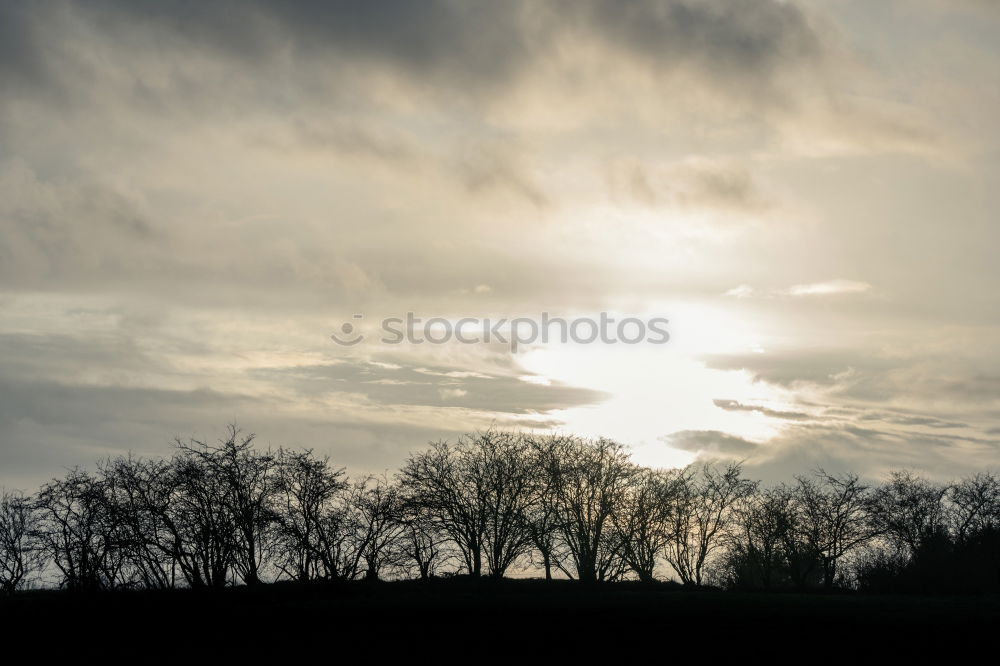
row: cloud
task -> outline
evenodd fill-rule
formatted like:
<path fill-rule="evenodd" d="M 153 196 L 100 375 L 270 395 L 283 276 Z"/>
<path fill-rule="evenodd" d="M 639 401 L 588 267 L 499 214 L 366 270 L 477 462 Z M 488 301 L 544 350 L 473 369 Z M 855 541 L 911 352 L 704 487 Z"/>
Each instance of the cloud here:
<path fill-rule="evenodd" d="M 663 438 L 664 444 L 670 447 L 697 453 L 701 459 L 722 459 L 742 461 L 747 476 L 769 482 L 785 482 L 797 475 L 821 468 L 831 472 L 855 472 L 871 479 L 884 477 L 889 471 L 908 468 L 919 469 L 935 479 L 947 481 L 967 473 L 969 468 L 964 461 L 965 456 L 975 455 L 993 461 L 1000 459 L 1000 440 L 993 438 L 960 438 L 902 433 L 887 429 L 869 428 L 848 424 L 803 423 L 789 428 L 780 435 L 765 442 L 758 442 L 717 431 L 680 431 Z"/>
<path fill-rule="evenodd" d="M 724 296 L 741 299 L 753 297 L 756 293 L 756 290 L 751 286 L 744 283 L 724 292 Z"/>
<path fill-rule="evenodd" d="M 823 282 L 794 285 L 788 288 L 787 293 L 792 296 L 822 296 L 844 294 L 854 294 L 867 292 L 872 288 L 870 284 L 858 281 L 841 279 L 837 279 Z"/>
<path fill-rule="evenodd" d="M 872 285 L 865 282 L 841 279 L 815 283 L 799 284 L 783 289 L 774 289 L 767 291 L 760 291 L 748 284 L 741 284 L 724 292 L 723 296 L 741 299 L 745 299 L 757 297 L 776 298 L 787 296 L 798 297 L 817 297 L 866 293 L 872 289 Z"/>
<path fill-rule="evenodd" d="M 16 158 L 0 162 L 0 275 L 10 284 L 40 282 L 49 284 L 84 275 L 113 274 L 161 260 L 156 252 L 150 252 L 150 244 L 157 244 L 160 251 L 170 238 L 153 225 L 141 197 L 117 190 L 95 178 L 44 179 L 24 161 Z"/>
<path fill-rule="evenodd" d="M 814 282 L 806 284 L 798 284 L 782 289 L 776 289 L 762 290 L 745 283 L 727 290 L 721 294 L 729 298 L 744 299 L 758 298 L 771 299 L 788 297 L 801 298 L 863 294 L 872 290 L 872 286 L 866 282 L 860 282 L 856 280 L 829 280 L 825 282 Z"/>
<path fill-rule="evenodd" d="M 480 144 L 463 148 L 454 167 L 459 179 L 470 192 L 475 193 L 498 190 L 507 191 L 538 207 L 548 204 L 548 199 L 522 165 L 517 163 L 517 155 L 499 145 L 488 145 Z"/>
<path fill-rule="evenodd" d="M 777 410 L 762 406 L 741 403 L 735 400 L 720 399 L 716 399 L 712 401 L 716 406 L 727 411 L 745 411 L 759 413 L 768 417 L 786 420 L 805 420 L 812 417 L 805 412 Z"/>
<path fill-rule="evenodd" d="M 445 367 L 416 367 L 396 362 L 391 369 L 364 361 L 345 361 L 334 364 L 257 369 L 249 371 L 251 375 L 283 387 L 289 387 L 304 398 L 308 398 L 345 392 L 362 396 L 373 404 L 392 405 L 417 405 L 438 407 L 456 405 L 468 409 L 486 410 L 498 414 L 539 414 L 578 406 L 598 404 L 609 397 L 600 391 L 569 386 L 558 382 L 524 382 L 521 375 L 495 372 L 488 374 Z"/>
<path fill-rule="evenodd" d="M 469 393 L 465 390 L 455 388 L 457 389 L 439 389 L 439 393 L 443 400 L 447 400 L 461 398 L 467 395 Z"/>
<path fill-rule="evenodd" d="M 718 431 L 704 430 L 687 430 L 677 432 L 663 438 L 664 442 L 670 447 L 695 453 L 721 457 L 744 457 L 757 451 L 759 445 L 754 442 L 732 435 Z"/>
<path fill-rule="evenodd" d="M 667 206 L 696 211 L 706 210 L 734 214 L 761 214 L 772 205 L 761 191 L 749 166 L 733 161 L 702 159 L 690 159 L 668 165 L 649 165 L 633 160 L 618 159 L 606 165 L 606 179 L 612 197 L 635 202 L 648 207 Z"/>
<path fill-rule="evenodd" d="M 349 466 L 352 473 L 376 472 L 399 466 L 409 452 L 437 439 L 452 438 L 470 427 L 467 421 L 439 419 L 437 424 L 410 421 L 375 420 L 358 413 L 335 411 L 303 413 L 298 406 L 256 396 L 217 392 L 209 389 L 178 391 L 122 386 L 92 386 L 23 381 L 0 381 L 0 437 L 5 445 L 0 450 L 0 468 L 4 469 L 3 485 L 31 490 L 40 482 L 73 465 L 91 467 L 101 458 L 133 452 L 144 456 L 169 456 L 173 437 L 212 439 L 220 435 L 227 422 L 234 421 L 260 435 L 258 441 L 265 446 L 308 447 L 332 456 L 336 463 Z M 490 425 L 489 418 L 479 421 L 483 427 Z"/>
<path fill-rule="evenodd" d="M 694 1 L 680 0 L 629 4 L 625 7 L 612 0 L 598 0 L 573 4 L 577 18 L 601 39 L 655 69 L 688 60 L 705 73 L 746 89 L 756 86 L 767 87 L 776 73 L 787 67 L 818 60 L 822 57 L 822 40 L 798 5 L 768 0 L 751 2 L 735 6 L 723 0 Z"/>
<path fill-rule="evenodd" d="M 339 72 L 361 65 L 377 72 L 379 68 L 457 93 L 493 91 L 508 84 L 566 41 L 584 38 L 651 68 L 689 64 L 729 86 L 737 83 L 747 95 L 789 64 L 819 58 L 820 38 L 798 6 L 772 0 L 755 0 L 737 9 L 722 1 L 669 0 L 631 4 L 627 9 L 609 0 L 594 0 L 556 7 L 540 2 L 504 2 L 437 0 L 416 4 L 400 0 L 391 0 L 362 8 L 351 2 L 219 2 L 194 6 L 181 0 L 151 3 L 108 0 L 83 6 L 57 4 L 29 11 L 20 3 L 8 3 L 3 22 L 14 39 L 5 42 L 4 60 L 11 80 L 48 80 L 49 85 L 65 84 L 47 65 L 72 52 L 79 42 L 58 47 L 29 29 L 41 23 L 72 31 L 84 25 L 128 48 L 142 40 L 181 51 L 199 53 L 246 67 L 274 66 L 288 60 L 295 66 L 322 59 Z"/>
<path fill-rule="evenodd" d="M 996 126 L 991 81 L 998 55 L 968 13 L 919 3 L 887 40 L 873 35 L 870 8 L 776 0 L 512 2 L 173 2 L 14 2 L 0 3 L 0 364 L 8 406 L 3 427 L 5 471 L 84 462 L 83 453 L 158 446 L 180 428 L 208 433 L 233 417 L 284 440 L 327 448 L 366 466 L 392 465 L 426 438 L 494 422 L 526 427 L 555 427 L 563 411 L 599 412 L 609 435 L 670 430 L 645 381 L 667 355 L 643 363 L 609 362 L 600 349 L 577 364 L 595 368 L 588 389 L 525 371 L 505 349 L 472 346 L 351 352 L 331 348 L 328 332 L 362 311 L 366 322 L 411 311 L 452 318 L 591 313 L 601 310 L 663 312 L 708 355 L 690 377 L 738 378 L 700 402 L 722 424 L 757 424 L 802 435 L 786 452 L 807 451 L 810 432 L 829 457 L 885 459 L 911 435 L 929 465 L 970 451 L 992 460 L 986 434 L 1000 416 L 995 295 Z M 755 388 L 776 388 L 790 397 L 781 404 L 754 400 Z M 764 456 L 754 438 L 711 444 Z"/>

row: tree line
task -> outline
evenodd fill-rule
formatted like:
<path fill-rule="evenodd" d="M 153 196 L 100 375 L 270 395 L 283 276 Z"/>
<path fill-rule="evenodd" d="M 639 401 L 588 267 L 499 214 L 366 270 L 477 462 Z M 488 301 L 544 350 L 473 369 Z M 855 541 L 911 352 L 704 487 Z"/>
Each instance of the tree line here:
<path fill-rule="evenodd" d="M 119 457 L 103 461 L 92 471 L 74 469 L 30 495 L 4 491 L 0 500 L 0 589 L 8 593 L 48 580 L 70 590 L 206 588 L 284 580 L 335 581 L 417 578 L 462 574 L 500 578 L 516 573 L 589 582 L 677 580 L 685 585 L 767 590 L 848 588 L 876 591 L 975 591 L 1000 589 L 1000 478 L 983 472 L 950 484 L 937 484 L 908 471 L 895 471 L 882 483 L 867 483 L 854 474 L 829 474 L 820 470 L 773 487 L 745 478 L 740 463 L 695 464 L 682 469 L 652 469 L 634 464 L 625 446 L 612 440 L 560 435 L 537 435 L 491 429 L 432 444 L 409 457 L 396 475 L 348 477 L 346 471 L 310 450 L 261 449 L 233 424 L 218 443 L 176 440 L 170 458 Z"/>

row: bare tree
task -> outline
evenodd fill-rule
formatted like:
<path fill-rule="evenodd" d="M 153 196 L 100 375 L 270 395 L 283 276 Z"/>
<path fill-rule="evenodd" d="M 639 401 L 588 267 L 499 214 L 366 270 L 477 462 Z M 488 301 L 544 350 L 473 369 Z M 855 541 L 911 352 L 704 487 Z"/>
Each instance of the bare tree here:
<path fill-rule="evenodd" d="M 121 582 L 119 576 L 122 566 L 114 525 L 110 521 L 104 482 L 87 473 L 74 468 L 62 479 L 55 479 L 44 485 L 38 493 L 36 504 L 44 521 L 39 533 L 43 546 L 62 575 L 62 585 L 72 590 L 91 590 L 111 588 Z"/>
<path fill-rule="evenodd" d="M 532 485 L 532 497 L 526 509 L 526 522 L 533 548 L 531 553 L 533 557 L 537 554 L 541 561 L 536 564 L 543 569 L 546 580 L 551 580 L 553 571 L 560 567 L 564 554 L 559 537 L 559 522 L 560 516 L 558 498 L 557 474 L 560 468 L 560 458 L 564 445 L 564 438 L 558 436 L 533 437 L 529 441 L 531 449 L 531 464 L 535 481 Z"/>
<path fill-rule="evenodd" d="M 721 469 L 711 464 L 689 467 L 679 476 L 670 507 L 668 537 L 664 555 L 685 585 L 701 585 L 704 580 L 705 567 L 712 555 L 725 544 L 727 533 L 733 522 L 733 508 L 742 500 L 754 492 L 757 484 L 741 477 L 741 465 L 732 463 Z"/>
<path fill-rule="evenodd" d="M 994 474 L 980 473 L 965 478 L 950 487 L 947 493 L 950 521 L 954 535 L 960 541 L 966 539 L 969 535 L 991 530 L 1000 530 L 1000 480 Z"/>
<path fill-rule="evenodd" d="M 949 489 L 945 486 L 932 483 L 908 471 L 896 471 L 891 473 L 889 481 L 872 492 L 871 514 L 874 531 L 886 541 L 894 552 L 908 559 L 912 559 L 923 545 L 946 530 L 947 520 L 944 498 Z"/>
<path fill-rule="evenodd" d="M 402 503 L 399 488 L 384 477 L 368 477 L 354 483 L 349 501 L 353 520 L 355 563 L 354 570 L 360 572 L 359 562 L 365 562 L 365 579 L 371 581 L 379 580 L 383 571 L 398 551 L 398 541 L 404 533 L 405 526 L 402 521 Z"/>
<path fill-rule="evenodd" d="M 236 528 L 228 498 L 228 492 L 217 468 L 204 463 L 200 456 L 193 455 L 181 449 L 171 462 L 168 483 L 169 494 L 165 504 L 159 505 L 174 536 L 178 561 L 189 584 L 193 587 L 221 587 L 226 585 L 236 549 Z"/>
<path fill-rule="evenodd" d="M 38 541 L 39 535 L 39 517 L 31 499 L 18 492 L 11 492 L 4 490 L 0 495 L 0 592 L 11 593 L 21 588 L 33 578 L 44 566 L 44 553 Z"/>
<path fill-rule="evenodd" d="M 232 565 L 245 584 L 252 585 L 261 582 L 261 567 L 271 545 L 275 515 L 273 507 L 276 491 L 276 458 L 270 451 L 259 451 L 253 448 L 254 434 L 243 435 L 234 423 L 228 426 L 227 436 L 214 446 L 198 440 L 187 442 L 177 440 L 176 445 L 180 455 L 205 467 L 214 482 L 218 485 L 228 509 L 228 517 L 234 529 L 235 542 L 232 551 Z"/>
<path fill-rule="evenodd" d="M 410 457 L 400 473 L 400 480 L 409 510 L 420 512 L 437 526 L 457 548 L 467 572 L 476 577 L 482 574 L 484 560 L 492 577 L 502 577 L 511 564 L 530 547 L 531 539 L 526 513 L 531 501 L 531 485 L 534 481 L 527 442 L 518 434 L 490 429 L 459 438 L 455 444 L 440 442 L 432 444 L 430 449 Z"/>
<path fill-rule="evenodd" d="M 128 569 L 127 577 L 136 584 L 146 588 L 167 588 L 176 585 L 179 556 L 176 531 L 172 527 L 166 510 L 170 501 L 170 485 L 164 482 L 169 473 L 169 464 L 163 461 L 140 460 L 129 455 L 99 464 L 98 473 L 102 483 L 107 504 L 107 519 L 114 524 L 117 544 Z"/>
<path fill-rule="evenodd" d="M 797 524 L 793 490 L 783 485 L 748 494 L 736 502 L 733 508 L 733 524 L 727 539 L 726 570 L 729 584 L 736 587 L 758 587 L 769 589 L 775 584 L 779 575 L 784 571 L 794 580 L 795 576 L 790 570 L 799 550 L 793 540 Z"/>
<path fill-rule="evenodd" d="M 857 475 L 847 474 L 840 476 L 831 475 L 820 469 L 814 473 L 814 478 L 799 477 L 796 491 L 800 536 L 818 559 L 822 568 L 824 588 L 832 588 L 837 581 L 838 567 L 844 557 L 867 543 L 878 534 L 879 529 L 871 519 L 872 499 L 869 487 L 861 483 Z"/>
<path fill-rule="evenodd" d="M 528 522 L 528 514 L 537 481 L 528 439 L 517 433 L 490 430 L 476 435 L 470 463 L 482 479 L 487 516 L 484 539 L 486 560 L 491 576 L 499 578 L 531 547 L 532 535 Z"/>
<path fill-rule="evenodd" d="M 281 455 L 282 462 L 279 477 L 280 506 L 278 513 L 281 539 L 277 566 L 284 574 L 296 579 L 353 580 L 363 575 L 368 580 L 378 580 L 389 566 L 396 563 L 402 538 L 406 527 L 402 517 L 403 508 L 399 488 L 384 477 L 365 477 L 353 482 L 344 479 L 342 470 L 330 469 L 325 459 L 317 459 L 308 452 L 291 454 L 286 452 Z"/>
<path fill-rule="evenodd" d="M 480 576 L 482 569 L 482 556 L 487 510 L 482 501 L 483 493 L 481 480 L 468 473 L 464 465 L 462 449 L 444 442 L 435 442 L 427 450 L 410 456 L 400 473 L 400 480 L 403 487 L 408 508 L 429 520 L 452 542 L 459 552 L 466 571 L 474 576 Z"/>
<path fill-rule="evenodd" d="M 441 564 L 447 557 L 445 549 L 446 539 L 436 528 L 434 522 L 418 512 L 407 512 L 404 504 L 404 513 L 401 520 L 402 532 L 396 543 L 396 555 L 394 560 L 398 568 L 407 574 L 415 573 L 421 579 L 433 578 Z"/>
<path fill-rule="evenodd" d="M 559 437 L 554 443 L 555 448 L 550 471 L 557 513 L 557 534 L 567 553 L 567 559 L 558 563 L 559 568 L 567 575 L 586 582 L 591 582 L 617 579 L 624 573 L 626 566 L 621 556 L 622 542 L 614 528 L 612 520 L 638 470 L 631 462 L 628 452 L 622 444 L 609 439 L 588 440 L 572 437 Z"/>
<path fill-rule="evenodd" d="M 987 589 L 997 580 L 996 551 L 1000 538 L 1000 482 L 994 474 L 978 474 L 946 487 L 907 472 L 894 472 L 883 485 L 871 489 L 854 474 L 832 475 L 820 470 L 792 485 L 765 489 L 742 477 L 740 465 L 696 465 L 680 470 L 653 470 L 633 464 L 625 446 L 611 440 L 560 436 L 531 437 L 494 428 L 436 444 L 410 457 L 393 482 L 384 476 L 348 480 L 344 472 L 310 451 L 260 450 L 233 425 L 216 445 L 178 441 L 170 460 L 121 457 L 100 462 L 94 474 L 76 469 L 44 485 L 33 499 L 5 491 L 0 498 L 0 592 L 12 592 L 51 563 L 65 587 L 76 590 L 124 588 L 217 587 L 235 582 L 254 585 L 274 574 L 297 580 L 373 580 L 404 575 L 429 578 L 454 559 L 460 572 L 500 577 L 529 559 L 551 579 L 555 571 L 582 581 L 614 581 L 630 576 L 652 582 L 665 560 L 684 584 L 703 585 L 709 573 L 721 572 L 726 585 L 767 588 L 787 585 L 832 587 L 848 579 L 866 589 Z"/>
<path fill-rule="evenodd" d="M 277 567 L 292 579 L 337 578 L 337 558 L 331 554 L 338 539 L 327 531 L 332 527 L 339 527 L 341 521 L 329 519 L 342 509 L 338 506 L 347 487 L 343 469 L 332 469 L 327 458 L 318 458 L 309 450 L 298 452 L 279 450 L 276 474 L 277 516 L 281 544 Z"/>
<path fill-rule="evenodd" d="M 651 582 L 655 580 L 654 572 L 659 558 L 668 542 L 668 526 L 673 494 L 677 490 L 679 475 L 661 470 L 641 469 L 629 485 L 613 515 L 613 522 L 618 541 L 622 544 L 621 558 L 642 582 Z"/>

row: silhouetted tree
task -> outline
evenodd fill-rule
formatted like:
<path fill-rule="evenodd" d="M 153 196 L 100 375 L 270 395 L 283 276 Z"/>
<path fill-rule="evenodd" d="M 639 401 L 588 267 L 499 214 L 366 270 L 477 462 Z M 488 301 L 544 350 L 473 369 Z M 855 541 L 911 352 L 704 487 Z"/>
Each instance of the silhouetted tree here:
<path fill-rule="evenodd" d="M 259 451 L 253 448 L 254 434 L 242 435 L 236 424 L 228 426 L 227 436 L 214 446 L 198 440 L 176 441 L 179 454 L 189 462 L 204 467 L 207 475 L 206 479 L 217 485 L 216 494 L 225 503 L 227 517 L 233 529 L 233 541 L 231 549 L 231 563 L 245 584 L 251 585 L 259 583 L 261 567 L 271 545 L 275 521 L 274 502 L 277 490 L 276 458 L 270 451 Z"/>
<path fill-rule="evenodd" d="M 62 576 L 61 585 L 71 590 L 94 590 L 114 587 L 118 582 L 122 564 L 117 548 L 117 536 L 115 527 L 110 520 L 109 504 L 105 495 L 105 483 L 92 475 L 74 468 L 62 479 L 55 479 L 44 485 L 38 493 L 36 504 L 44 522 L 39 533 L 43 545 Z"/>
<path fill-rule="evenodd" d="M 793 561 L 799 550 L 795 543 L 795 531 L 797 527 L 793 491 L 784 485 L 773 488 L 760 489 L 741 498 L 734 504 L 732 511 L 732 527 L 727 538 L 727 550 L 724 567 L 728 585 L 732 587 L 769 589 L 781 583 L 784 577 L 794 581 Z"/>
<path fill-rule="evenodd" d="M 329 579 L 338 578 L 338 559 L 334 554 L 340 535 L 329 533 L 332 527 L 337 533 L 346 519 L 342 505 L 347 485 L 344 469 L 335 469 L 330 466 L 328 457 L 318 458 L 309 450 L 298 452 L 279 450 L 275 478 L 276 502 L 276 517 L 279 532 L 278 569 L 295 580 Z"/>
<path fill-rule="evenodd" d="M 831 475 L 820 469 L 814 473 L 813 478 L 797 477 L 796 500 L 799 520 L 797 534 L 808 549 L 810 556 L 815 555 L 819 560 L 823 575 L 823 586 L 828 589 L 835 585 L 839 571 L 838 566 L 844 557 L 867 543 L 879 533 L 879 528 L 872 518 L 873 499 L 869 487 L 861 483 L 857 475 L 847 474 L 839 476 Z"/>
<path fill-rule="evenodd" d="M 141 460 L 128 455 L 98 465 L 98 473 L 103 485 L 109 519 L 115 526 L 116 542 L 127 567 L 127 577 L 135 584 L 147 588 L 167 588 L 176 585 L 177 569 L 182 566 L 182 556 L 176 526 L 171 523 L 168 510 L 171 501 L 170 466 L 163 460 Z"/>
<path fill-rule="evenodd" d="M 427 579 L 435 575 L 439 566 L 445 558 L 444 546 L 446 539 L 439 531 L 433 522 L 420 512 L 408 512 L 404 504 L 401 522 L 402 532 L 396 543 L 396 555 L 394 559 L 398 569 L 409 575 L 414 571 L 420 579 Z"/>
<path fill-rule="evenodd" d="M 949 516 L 952 530 L 957 540 L 962 540 L 973 534 L 991 530 L 1000 529 L 1000 479 L 990 473 L 980 473 L 966 478 L 948 488 L 947 497 L 950 505 Z"/>
<path fill-rule="evenodd" d="M 713 554 L 724 545 L 727 532 L 733 522 L 733 508 L 756 489 L 755 483 L 741 477 L 741 465 L 733 463 L 720 469 L 711 464 L 691 466 L 681 473 L 672 494 L 669 515 L 668 537 L 664 551 L 665 557 L 685 585 L 699 585 L 703 583 L 706 565 Z"/>
<path fill-rule="evenodd" d="M 683 583 L 698 586 L 715 579 L 730 587 L 770 589 L 849 585 L 872 591 L 1000 591 L 1000 479 L 984 472 L 945 487 L 907 471 L 892 472 L 885 483 L 870 488 L 854 474 L 832 475 L 820 470 L 791 484 L 766 489 L 743 477 L 740 464 L 697 464 L 681 470 L 654 470 L 633 464 L 625 446 L 609 439 L 530 435 L 492 429 L 437 443 L 411 456 L 393 481 L 383 476 L 348 480 L 344 472 L 310 451 L 260 450 L 232 424 L 217 445 L 178 441 L 170 459 L 140 459 L 130 455 L 99 462 L 95 474 L 76 469 L 44 485 L 34 498 L 6 492 L 0 497 L 0 591 L 11 593 L 47 568 L 60 573 L 59 585 L 76 591 L 122 588 L 219 587 L 237 581 L 251 586 L 276 576 L 300 580 L 352 580 L 407 576 L 428 578 L 456 563 L 458 572 L 499 577 L 528 563 L 542 569 L 547 580 L 556 572 L 584 582 L 615 581 L 631 575 L 646 583 L 655 580 L 658 565 L 669 564 Z"/>
<path fill-rule="evenodd" d="M 557 514 L 557 535 L 567 554 L 566 559 L 557 563 L 559 567 L 567 576 L 586 582 L 620 579 L 626 568 L 622 555 L 623 542 L 613 527 L 613 514 L 621 505 L 632 481 L 638 473 L 638 468 L 631 463 L 628 452 L 622 444 L 606 438 L 591 440 L 572 437 L 560 437 L 555 442 L 556 449 L 552 458 L 553 466 L 550 470 Z"/>
<path fill-rule="evenodd" d="M 0 495 L 0 592 L 9 594 L 23 587 L 36 574 L 41 571 L 44 564 L 44 553 L 39 542 L 39 517 L 31 498 L 17 492 L 9 492 L 5 490 Z"/>
<path fill-rule="evenodd" d="M 408 510 L 419 512 L 449 538 L 458 550 L 467 572 L 474 576 L 481 576 L 484 560 L 492 577 L 501 577 L 515 560 L 529 549 L 531 536 L 526 513 L 532 498 L 533 472 L 528 444 L 519 434 L 491 429 L 459 438 L 455 444 L 440 442 L 431 445 L 430 449 L 410 457 L 399 475 Z"/>
<path fill-rule="evenodd" d="M 202 457 L 182 448 L 172 460 L 167 485 L 169 492 L 168 503 L 162 507 L 176 538 L 176 549 L 179 563 L 188 582 L 193 588 L 226 586 L 230 570 L 234 562 L 237 543 L 236 528 L 225 482 L 218 467 L 205 464 Z"/>
<path fill-rule="evenodd" d="M 556 481 L 562 452 L 565 448 L 564 436 L 544 436 L 529 438 L 531 466 L 535 480 L 532 486 L 532 497 L 526 509 L 526 522 L 531 541 L 532 548 L 531 555 L 536 555 L 541 561 L 536 563 L 543 571 L 546 580 L 552 580 L 553 569 L 559 569 L 564 558 L 564 552 L 559 537 L 559 522 L 560 518 L 558 488 Z"/>
<path fill-rule="evenodd" d="M 492 430 L 477 435 L 472 461 L 484 482 L 485 502 L 488 511 L 484 539 L 486 564 L 492 577 L 500 578 L 532 545 L 532 534 L 528 518 L 530 507 L 534 500 L 538 481 L 532 458 L 529 440 L 517 433 Z"/>
<path fill-rule="evenodd" d="M 946 486 L 932 483 L 908 471 L 896 471 L 891 473 L 888 482 L 874 490 L 871 499 L 870 515 L 873 523 L 873 532 L 881 537 L 893 551 L 908 559 L 913 558 L 924 544 L 936 538 L 946 530 L 947 516 L 943 501 L 948 490 Z"/>
<path fill-rule="evenodd" d="M 651 582 L 655 580 L 654 571 L 658 560 L 668 543 L 668 528 L 674 493 L 678 491 L 681 479 L 679 474 L 660 470 L 640 469 L 629 484 L 613 514 L 613 523 L 621 549 L 621 558 L 642 582 Z"/>
<path fill-rule="evenodd" d="M 398 553 L 398 541 L 404 533 L 405 526 L 402 521 L 403 509 L 399 487 L 391 483 L 384 477 L 368 477 L 355 483 L 349 500 L 352 513 L 357 563 L 363 561 L 365 565 L 365 579 L 373 581 L 379 579 L 385 567 L 393 561 L 393 556 Z M 356 564 L 355 570 L 359 570 Z"/>

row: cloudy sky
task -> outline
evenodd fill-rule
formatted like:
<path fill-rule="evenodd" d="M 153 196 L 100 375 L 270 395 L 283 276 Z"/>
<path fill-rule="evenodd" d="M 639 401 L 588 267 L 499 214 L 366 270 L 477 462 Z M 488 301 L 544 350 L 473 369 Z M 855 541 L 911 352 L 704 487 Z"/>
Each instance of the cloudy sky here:
<path fill-rule="evenodd" d="M 118 453 L 165 454 L 174 436 L 216 438 L 232 420 L 272 445 L 311 446 L 356 471 L 391 469 L 426 441 L 489 425 L 612 436 L 630 444 L 639 462 L 672 467 L 700 457 L 736 456 L 759 478 L 772 479 L 822 466 L 874 474 L 906 466 L 943 478 L 1000 463 L 1000 224 L 1000 5 L 990 0 L 705 0 L 538 2 L 15 2 L 0 3 L 0 485 L 28 488 L 68 467 Z M 380 319 L 410 312 L 423 317 L 658 316 L 670 319 L 668 345 L 535 344 L 516 351 L 499 344 L 385 345 L 370 334 Z M 345 348 L 329 338 L 347 321 L 369 337 Z"/>

